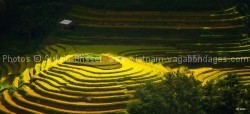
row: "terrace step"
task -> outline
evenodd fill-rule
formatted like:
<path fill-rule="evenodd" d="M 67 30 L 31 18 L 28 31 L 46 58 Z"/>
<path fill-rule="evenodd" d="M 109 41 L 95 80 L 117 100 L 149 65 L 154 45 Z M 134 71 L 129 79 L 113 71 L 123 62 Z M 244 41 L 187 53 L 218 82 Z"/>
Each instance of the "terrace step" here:
<path fill-rule="evenodd" d="M 53 99 L 41 96 L 38 94 L 29 89 L 29 93 L 22 97 L 24 97 L 30 100 L 35 101 L 39 99 L 41 104 L 42 103 L 47 104 L 49 106 L 61 108 L 64 107 L 68 109 L 82 111 L 88 111 L 93 110 L 97 111 L 102 110 L 114 110 L 114 108 L 118 109 L 120 106 L 120 110 L 121 109 L 125 108 L 126 102 L 121 102 L 103 103 L 99 103 L 77 102 L 68 102 L 55 99 Z M 25 92 L 27 89 L 28 88 L 25 88 Z M 67 107 L 68 106 L 70 107 Z"/>
<path fill-rule="evenodd" d="M 11 109 L 11 111 L 14 111 L 14 113 L 30 113 L 43 114 L 41 112 L 29 109 L 25 107 L 21 106 L 19 105 L 21 104 L 18 104 L 12 100 L 11 95 L 10 96 L 9 91 L 4 91 L 3 94 L 3 98 L 6 103 L 7 104 L 8 104 Z"/>
<path fill-rule="evenodd" d="M 108 70 L 97 69 L 92 67 L 84 66 L 77 66 L 65 64 L 57 64 L 59 65 L 54 67 L 57 68 L 70 68 L 74 69 L 83 70 L 90 73 L 95 74 L 109 74 L 116 73 L 125 72 L 135 69 L 132 67 L 128 67 L 124 66 L 121 68 L 120 69 Z"/>
<path fill-rule="evenodd" d="M 0 102 L 0 113 L 6 113 L 11 114 L 15 114 L 15 113 L 5 107 L 5 105 Z"/>
<path fill-rule="evenodd" d="M 111 110 L 103 111 L 84 111 L 68 110 L 70 109 L 52 107 L 48 105 L 41 104 L 42 100 L 41 102 L 40 100 L 38 104 L 37 101 L 31 101 L 27 99 L 20 94 L 19 95 L 16 91 L 14 94 L 14 95 L 17 102 L 21 102 L 23 106 L 28 107 L 34 110 L 38 110 L 44 113 L 79 113 L 83 114 L 88 113 L 88 114 L 95 113 L 105 113 L 118 112 L 122 110 L 122 109 Z M 44 110 L 45 109 L 47 110 Z"/>
<path fill-rule="evenodd" d="M 55 68 L 50 71 L 52 71 L 57 73 L 66 74 L 74 73 L 75 74 L 83 76 L 81 77 L 92 78 L 102 78 L 107 79 L 120 78 L 125 76 L 134 75 L 144 71 L 144 69 L 134 69 L 129 71 L 123 72 L 114 73 L 110 74 L 112 73 L 108 74 L 94 74 L 86 72 L 82 70 L 73 69 L 61 68 Z M 65 72 L 61 72 L 62 69 Z"/>

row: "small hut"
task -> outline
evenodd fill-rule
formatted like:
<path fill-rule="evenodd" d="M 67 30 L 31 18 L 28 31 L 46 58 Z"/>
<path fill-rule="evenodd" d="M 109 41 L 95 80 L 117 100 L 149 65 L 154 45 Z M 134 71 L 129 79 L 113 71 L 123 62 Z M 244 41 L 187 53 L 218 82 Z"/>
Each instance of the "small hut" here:
<path fill-rule="evenodd" d="M 67 20 L 65 19 L 61 21 L 60 24 L 64 30 L 65 29 L 70 30 L 75 28 L 77 25 L 71 20 Z"/>

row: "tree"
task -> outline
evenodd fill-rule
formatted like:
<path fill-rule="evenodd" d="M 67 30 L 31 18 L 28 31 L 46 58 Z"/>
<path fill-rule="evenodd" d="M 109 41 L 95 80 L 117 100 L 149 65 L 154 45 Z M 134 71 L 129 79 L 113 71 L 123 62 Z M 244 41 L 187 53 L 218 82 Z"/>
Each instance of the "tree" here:
<path fill-rule="evenodd" d="M 151 114 L 182 113 L 203 114 L 201 113 L 216 114 L 229 114 L 240 113 L 242 112 L 237 112 L 236 108 L 242 108 L 246 110 L 241 113 L 249 113 L 248 108 L 249 110 L 249 87 L 245 87 L 240 81 L 240 78 L 235 74 L 228 74 L 224 79 L 218 80 L 213 80 L 208 82 L 203 86 L 201 86 L 201 82 L 196 80 L 193 76 L 188 77 L 184 74 L 179 72 L 173 73 L 166 74 L 166 80 L 164 80 L 160 83 L 149 83 L 138 88 L 134 94 L 135 100 L 129 103 L 127 111 L 132 114 Z"/>
<path fill-rule="evenodd" d="M 215 107 L 215 111 L 216 109 L 218 113 L 225 113 L 232 114 L 236 113 L 236 108 L 247 108 L 245 107 L 241 107 L 243 106 L 250 101 L 249 100 L 248 98 L 247 100 L 245 96 L 249 93 L 244 87 L 242 83 L 240 83 L 240 78 L 235 74 L 228 74 L 228 75 L 225 79 L 221 80 L 219 80 L 217 84 L 214 86 L 217 86 L 218 90 L 217 91 L 218 98 L 216 102 L 218 102 L 217 106 Z"/>
<path fill-rule="evenodd" d="M 249 98 L 246 97 L 249 95 L 249 90 L 246 89 L 240 81 L 240 78 L 235 74 L 229 74 L 223 79 L 218 81 L 216 84 L 214 80 L 207 82 L 207 83 L 203 88 L 203 96 L 204 94 L 203 101 L 203 108 L 205 112 L 210 113 L 222 113 L 233 114 L 237 112 L 236 108 L 247 108 L 247 107 L 249 103 Z"/>
<path fill-rule="evenodd" d="M 162 91 L 165 91 L 162 84 L 157 84 L 149 83 L 144 86 L 139 88 L 135 94 L 135 98 L 139 99 L 135 101 L 133 101 L 127 106 L 129 106 L 129 110 L 128 112 L 132 114 L 140 114 L 138 113 L 145 114 L 156 114 L 167 113 L 167 108 L 169 104 L 166 103 L 165 100 L 164 96 Z"/>
<path fill-rule="evenodd" d="M 135 96 L 136 100 L 128 104 L 128 112 L 132 114 L 136 114 L 140 113 L 145 114 L 156 114 L 177 113 L 191 113 L 198 114 L 202 113 L 201 102 L 202 93 L 201 90 L 201 82 L 198 81 L 192 76 L 189 77 L 179 72 L 175 73 L 171 73 L 164 75 L 166 76 L 166 80 L 165 80 L 161 83 L 149 83 L 144 86 L 141 87 L 136 91 Z"/>
<path fill-rule="evenodd" d="M 203 102 L 202 106 L 204 111 L 206 112 L 213 113 L 214 113 L 214 108 L 217 102 L 216 103 L 216 98 L 219 96 L 216 96 L 217 88 L 216 88 L 214 80 L 207 82 L 205 86 L 203 88 L 203 99 L 202 97 Z"/>

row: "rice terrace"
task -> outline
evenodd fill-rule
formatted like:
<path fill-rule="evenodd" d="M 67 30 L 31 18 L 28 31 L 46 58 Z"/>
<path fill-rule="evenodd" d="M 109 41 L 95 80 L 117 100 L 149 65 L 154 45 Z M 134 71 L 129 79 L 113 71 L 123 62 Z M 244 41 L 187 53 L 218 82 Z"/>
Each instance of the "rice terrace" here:
<path fill-rule="evenodd" d="M 239 114 L 250 114 L 250 40 L 249 36 L 250 30 L 250 4 L 248 0 L 171 0 L 160 0 L 156 1 L 148 0 L 69 0 L 62 1 L 57 0 L 0 0 L 0 35 L 1 39 L 0 48 L 0 114 L 27 114 L 31 113 L 38 114 L 43 113 L 50 114 L 54 113 L 83 114 L 136 114 L 197 113 L 220 114 L 218 113 Z"/>

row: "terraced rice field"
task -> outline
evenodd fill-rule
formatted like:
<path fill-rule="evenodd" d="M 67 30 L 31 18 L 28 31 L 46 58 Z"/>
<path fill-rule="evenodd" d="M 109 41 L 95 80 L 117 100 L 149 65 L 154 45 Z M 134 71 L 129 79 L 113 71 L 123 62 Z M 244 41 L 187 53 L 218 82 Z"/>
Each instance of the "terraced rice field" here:
<path fill-rule="evenodd" d="M 128 59 L 108 54 L 103 54 L 103 62 L 92 63 L 84 62 L 80 64 L 70 60 L 75 54 L 69 54 L 54 61 L 48 59 L 40 63 L 35 64 L 35 66 L 31 68 L 27 68 L 22 74 L 22 79 L 17 76 L 13 79 L 13 86 L 18 87 L 21 80 L 28 84 L 23 86 L 18 90 L 10 94 L 10 90 L 5 90 L 2 95 L 1 111 L 8 113 L 101 113 L 122 112 L 128 101 L 133 99 L 132 94 L 137 87 L 147 82 L 157 82 L 162 80 L 164 73 L 169 71 L 159 64 L 146 63 L 141 61 L 134 62 Z M 48 53 L 53 52 L 49 48 L 45 48 Z M 49 46 L 55 48 L 61 48 L 58 46 Z M 63 47 L 70 50 L 67 46 Z"/>
<path fill-rule="evenodd" d="M 4 89 L 1 96 L 0 112 L 5 113 L 123 113 L 127 102 L 133 99 L 133 93 L 137 87 L 148 82 L 158 82 L 164 79 L 164 74 L 168 72 L 175 71 L 181 66 L 185 65 L 189 67 L 187 74 L 192 74 L 198 79 L 204 82 L 214 79 L 222 78 L 229 73 L 237 73 L 243 83 L 248 87 L 250 83 L 250 66 L 249 62 L 250 54 L 250 39 L 248 36 L 247 29 L 244 23 L 246 17 L 242 16 L 232 8 L 223 11 L 205 12 L 120 12 L 97 10 L 80 7 L 76 7 L 68 14 L 67 18 L 75 20 L 79 23 L 79 27 L 74 30 L 60 30 L 52 37 L 49 40 L 57 43 L 53 45 L 45 45 L 43 49 L 25 56 L 31 58 L 35 55 L 41 55 L 41 62 L 36 62 L 32 58 L 30 62 L 8 63 L 0 63 L 1 82 L 5 82 L 9 84 L 11 89 Z M 212 57 L 224 57 L 224 62 L 214 64 L 212 63 L 187 63 L 179 64 L 173 61 L 147 62 L 140 60 L 134 60 L 135 57 L 186 57 L 189 55 L 197 55 L 203 57 L 207 56 Z M 71 59 L 77 54 L 92 53 L 100 55 L 103 58 L 103 62 L 86 62 L 76 63 Z M 237 57 L 245 57 L 241 62 L 232 62 L 237 60 Z"/>

